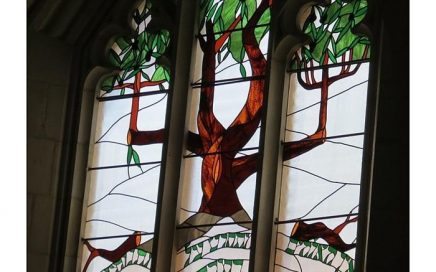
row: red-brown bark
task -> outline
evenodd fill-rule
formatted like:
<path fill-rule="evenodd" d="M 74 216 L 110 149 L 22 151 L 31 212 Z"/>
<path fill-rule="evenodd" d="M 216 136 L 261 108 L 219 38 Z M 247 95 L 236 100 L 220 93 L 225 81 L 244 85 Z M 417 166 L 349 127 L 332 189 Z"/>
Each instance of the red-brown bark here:
<path fill-rule="evenodd" d="M 201 181 L 203 196 L 199 212 L 204 212 L 219 216 L 230 216 L 243 208 L 235 191 L 248 176 L 246 171 L 238 171 L 236 177 L 233 169 L 236 154 L 250 139 L 258 127 L 260 121 L 265 89 L 263 80 L 251 80 L 248 96 L 245 104 L 230 126 L 226 130 L 216 118 L 213 111 L 213 102 L 214 88 L 213 84 L 204 84 L 201 89 L 199 110 L 197 120 L 198 129 L 204 153 L 214 153 L 203 156 L 202 166 Z M 264 76 L 266 67 L 266 60 L 254 35 L 254 28 L 261 16 L 269 6 L 269 1 L 263 0 L 242 32 L 243 40 L 243 45 L 250 63 L 253 76 Z M 209 20 L 206 24 L 206 33 L 207 41 L 202 41 L 203 58 L 202 83 L 211 83 L 215 81 L 215 56 L 217 49 L 231 33 L 227 32 L 217 40 L 221 43 L 217 45 L 214 37 L 212 24 Z M 238 24 L 240 16 L 229 27 L 233 28 Z M 244 160 L 237 160 L 236 165 L 241 164 Z M 255 160 L 246 159 L 253 164 Z"/>
<path fill-rule="evenodd" d="M 339 234 L 347 224 L 358 221 L 356 217 L 352 219 L 347 218 L 344 222 L 334 229 L 333 230 L 327 227 L 324 223 L 320 222 L 309 224 L 305 223 L 304 221 L 300 221 L 295 224 L 290 237 L 297 240 L 302 241 L 307 241 L 320 238 L 326 241 L 329 245 L 342 252 L 344 252 L 356 247 L 355 243 L 348 244 L 343 241 Z"/>
<path fill-rule="evenodd" d="M 91 261 L 95 258 L 99 256 L 109 261 L 114 262 L 118 260 L 128 251 L 137 248 L 141 243 L 141 236 L 140 232 L 134 232 L 134 234 L 130 236 L 119 246 L 115 250 L 98 249 L 94 248 L 89 242 L 90 241 L 85 240 L 84 243 L 90 252 L 90 254 L 86 262 L 82 271 L 86 271 Z"/>
<path fill-rule="evenodd" d="M 158 143 L 163 143 L 165 130 L 163 129 L 158 130 L 154 131 L 138 131 L 137 124 L 138 120 L 140 96 L 133 96 L 132 99 L 131 113 L 130 117 L 129 130 L 127 136 L 127 143 L 130 145 L 144 145 Z M 165 82 L 164 80 L 156 81 L 145 81 L 141 82 L 141 73 L 139 72 L 135 75 L 135 79 L 133 84 L 131 84 L 133 89 L 133 94 L 139 94 L 141 89 L 141 88 L 149 86 L 156 86 Z"/>

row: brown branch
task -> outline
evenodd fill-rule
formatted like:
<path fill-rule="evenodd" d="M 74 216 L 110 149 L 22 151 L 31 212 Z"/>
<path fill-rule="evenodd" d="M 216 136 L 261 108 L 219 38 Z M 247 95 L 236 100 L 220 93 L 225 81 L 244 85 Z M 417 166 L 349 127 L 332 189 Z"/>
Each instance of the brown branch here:
<path fill-rule="evenodd" d="M 140 87 L 140 88 L 152 86 L 156 86 L 165 82 L 167 81 L 165 80 L 162 80 L 158 81 L 145 81 L 141 82 Z"/>
<path fill-rule="evenodd" d="M 335 233 L 340 234 L 341 231 L 349 224 L 355 222 L 357 222 L 358 218 L 358 216 L 354 217 L 355 218 L 350 218 L 350 216 L 348 216 L 344 222 L 339 225 L 333 230 Z"/>
<path fill-rule="evenodd" d="M 203 151 L 207 152 L 210 148 L 224 132 L 224 128 L 213 113 L 214 87 L 212 84 L 207 84 L 201 87 L 199 109 L 197 120 L 197 124 L 203 147 Z M 206 22 L 206 31 L 207 41 L 205 45 L 202 66 L 202 82 L 210 83 L 215 81 L 215 66 L 216 62 L 215 57 L 215 42 L 213 30 L 213 24 L 210 20 Z"/>
<path fill-rule="evenodd" d="M 265 91 L 265 81 L 263 80 L 254 80 L 250 81 L 249 91 L 246 102 L 241 110 L 229 127 L 226 132 L 226 136 L 222 144 L 228 149 L 232 150 L 237 150 L 243 147 L 249 140 L 256 130 L 260 121 L 264 95 Z M 249 60 L 253 76 L 264 76 L 267 62 L 260 48 L 255 36 L 254 27 L 258 22 L 263 13 L 269 8 L 268 2 L 267 0 L 263 0 L 248 22 L 242 33 L 243 39 L 243 44 Z M 239 141 L 235 141 L 235 139 L 239 139 Z"/>
<path fill-rule="evenodd" d="M 354 69 L 350 72 L 348 72 L 348 71 L 350 67 L 348 67 L 347 71 L 343 73 L 342 72 L 338 75 L 330 78 L 329 83 L 329 85 L 339 80 L 350 76 L 355 74 L 357 72 L 361 65 L 361 63 L 358 63 Z M 367 56 L 369 47 L 367 46 L 365 46 L 364 52 L 362 57 L 364 60 Z M 352 54 L 350 54 L 351 59 L 350 60 L 350 61 L 354 60 L 352 58 Z M 348 65 L 351 66 L 351 65 L 352 64 Z M 352 50 L 351 48 L 350 50 Z"/>
<path fill-rule="evenodd" d="M 331 246 L 340 251 L 343 252 L 347 251 L 356 247 L 355 243 L 348 244 L 344 242 L 338 233 L 328 228 L 324 223 L 320 222 L 315 223 L 311 224 L 307 224 L 302 221 L 298 221 L 294 226 L 290 237 L 297 240 L 302 241 L 308 241 L 313 239 L 317 239 L 321 238 L 327 242 L 329 246 Z"/>
<path fill-rule="evenodd" d="M 309 71 L 307 69 L 307 62 L 305 61 L 303 61 L 305 76 L 305 79 L 307 83 L 311 85 L 315 83 L 313 83 L 311 82 L 309 76 Z"/>
<path fill-rule="evenodd" d="M 232 175 L 234 183 L 235 188 L 238 188 L 248 177 L 257 172 L 258 167 L 258 160 L 259 156 L 258 152 L 253 154 L 248 155 L 241 157 L 235 158 L 232 163 Z"/>
<path fill-rule="evenodd" d="M 223 45 L 224 43 L 231 34 L 233 29 L 235 29 L 237 25 L 241 20 L 241 16 L 239 15 L 235 20 L 228 28 L 224 34 L 217 39 L 215 43 L 215 53 L 219 53 L 218 52 Z"/>
<path fill-rule="evenodd" d="M 311 72 L 311 76 L 312 84 L 316 84 L 317 83 L 315 78 L 314 73 L 315 69 L 311 69 L 310 74 Z M 313 59 L 311 59 L 310 62 L 311 68 L 314 68 L 313 61 Z"/>
<path fill-rule="evenodd" d="M 133 89 L 133 84 L 131 83 L 123 83 L 125 84 L 117 85 L 113 86 L 112 90 L 117 90 L 125 88 L 128 88 Z"/>
<path fill-rule="evenodd" d="M 326 134 L 327 112 L 328 95 L 329 77 L 328 68 L 324 67 L 322 70 L 321 93 L 319 116 L 318 126 L 316 131 L 311 135 L 301 140 L 297 141 L 288 142 L 284 143 L 283 150 L 283 160 L 285 161 L 293 158 L 305 153 L 322 144 L 327 140 L 325 140 Z M 326 64 L 328 61 L 328 56 L 326 53 L 322 64 Z"/>
<path fill-rule="evenodd" d="M 309 80 L 308 79 L 307 70 L 305 71 L 306 75 L 306 77 L 305 75 L 307 81 L 304 81 L 302 77 L 302 71 L 298 71 L 297 74 L 297 79 L 299 83 L 303 88 L 307 90 L 311 90 L 316 89 L 321 87 L 321 82 L 315 84 L 311 84 Z M 301 63 L 302 61 L 299 56 L 297 51 L 297 54 L 296 52 L 295 55 L 297 62 L 297 69 L 302 69 L 301 67 Z"/>
<path fill-rule="evenodd" d="M 164 143 L 165 129 L 161 129 L 152 131 L 137 131 L 130 129 L 129 130 L 127 138 L 127 143 L 130 145 L 146 145 L 160 143 Z"/>
<path fill-rule="evenodd" d="M 138 132 L 137 126 L 137 122 L 139 110 L 139 105 L 140 97 L 136 96 L 132 98 L 131 112 L 128 136 L 128 142 L 130 145 L 129 141 L 135 136 L 135 137 L 138 135 L 131 135 L 132 132 Z M 142 87 L 153 86 L 158 85 L 166 81 L 162 80 L 158 81 L 147 81 L 141 82 L 141 73 L 139 72 L 135 75 L 135 79 L 133 84 L 133 88 L 134 94 L 139 94 Z"/>
<path fill-rule="evenodd" d="M 90 243 L 85 239 L 84 243 L 90 252 L 90 254 L 88 258 L 82 271 L 85 272 L 91 262 L 94 258 L 99 256 L 111 262 L 114 262 L 120 259 L 127 252 L 139 246 L 141 241 L 141 232 L 134 232 L 134 234 L 130 236 L 119 246 L 113 250 L 97 249 L 90 245 Z"/>
<path fill-rule="evenodd" d="M 205 152 L 203 149 L 202 142 L 199 134 L 193 133 L 195 132 L 188 131 L 187 144 L 186 148 L 191 152 L 195 153 L 195 154 L 199 155 Z"/>
<path fill-rule="evenodd" d="M 287 142 L 283 144 L 283 161 L 286 161 L 296 157 L 305 153 L 322 144 L 326 141 L 325 139 L 325 135 L 326 134 L 321 131 L 315 133 L 308 137 L 302 140 L 296 141 Z"/>
<path fill-rule="evenodd" d="M 197 36 L 199 41 L 200 49 L 201 47 L 202 51 L 205 51 L 206 49 L 206 45 L 207 45 L 206 41 L 202 35 L 201 34 L 197 34 L 199 35 Z"/>
<path fill-rule="evenodd" d="M 340 75 L 341 74 L 345 72 L 345 67 L 350 67 L 346 65 L 343 65 L 341 69 Z M 345 62 L 346 52 L 342 55 L 341 59 L 343 63 Z"/>
<path fill-rule="evenodd" d="M 351 48 L 349 54 L 349 61 L 350 63 L 353 59 L 353 48 Z M 348 72 L 349 72 L 350 68 L 351 68 L 351 64 L 350 64 L 348 65 L 347 66 L 347 67 L 345 71 Z"/>
<path fill-rule="evenodd" d="M 165 82 L 165 80 L 160 80 L 162 81 L 147 81 L 141 82 L 141 83 L 140 87 L 155 86 Z M 120 85 L 116 85 L 111 89 L 113 90 L 117 90 L 125 88 L 129 88 L 132 89 L 134 88 L 134 84 L 132 83 L 125 83 Z"/>
<path fill-rule="evenodd" d="M 132 130 L 137 131 L 137 121 L 139 109 L 139 98 L 140 97 L 136 96 L 132 98 L 132 102 L 130 120 L 129 129 Z M 135 76 L 133 87 L 134 94 L 138 94 L 140 93 L 141 85 L 141 73 L 138 72 Z"/>

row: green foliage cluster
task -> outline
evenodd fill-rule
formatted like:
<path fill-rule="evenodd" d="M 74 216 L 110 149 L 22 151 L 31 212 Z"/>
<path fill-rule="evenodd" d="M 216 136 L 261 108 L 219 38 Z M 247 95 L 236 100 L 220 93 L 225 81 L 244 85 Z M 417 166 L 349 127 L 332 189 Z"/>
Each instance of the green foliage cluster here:
<path fill-rule="evenodd" d="M 335 0 L 326 6 L 314 5 L 312 11 L 305 23 L 303 29 L 304 33 L 309 36 L 311 41 L 308 46 L 303 47 L 302 52 L 302 57 L 305 62 L 313 60 L 319 64 L 322 64 L 325 55 L 327 54 L 332 63 L 337 63 L 337 58 L 340 57 L 351 49 L 353 49 L 353 53 L 352 60 L 362 59 L 364 50 L 370 43 L 369 38 L 362 36 L 357 36 L 352 32 L 353 28 L 363 20 L 367 12 L 367 0 L 354 0 L 350 1 L 340 0 Z M 297 68 L 295 63 L 293 63 L 293 69 Z"/>
<path fill-rule="evenodd" d="M 151 33 L 147 31 L 147 26 L 143 31 L 139 31 L 141 23 L 145 24 L 146 21 L 151 15 L 150 11 L 151 5 L 148 0 L 146 6 L 141 12 L 138 8 L 134 13 L 133 18 L 137 25 L 135 37 L 131 39 L 124 37 L 118 38 L 109 53 L 109 60 L 112 65 L 121 71 L 118 75 L 110 76 L 104 80 L 101 87 L 104 92 L 111 92 L 116 83 L 121 84 L 133 77 L 140 72 L 143 78 L 149 81 L 159 81 L 161 80 L 170 81 L 170 76 L 168 68 L 157 63 L 157 61 L 165 52 L 169 46 L 170 38 L 170 33 L 164 29 L 155 33 Z M 162 84 L 159 84 L 160 89 L 163 89 Z M 121 94 L 124 94 L 124 90 L 121 90 Z M 114 50 L 117 46 L 119 50 Z M 148 68 L 154 67 L 153 70 Z M 116 52 L 120 50 L 121 52 Z"/>
<path fill-rule="evenodd" d="M 261 0 L 202 0 L 200 6 L 200 31 L 205 28 L 206 22 L 212 22 L 215 35 L 215 40 L 217 40 L 237 19 L 240 15 L 240 20 L 234 29 L 241 29 L 247 26 L 248 22 L 256 10 Z M 223 62 L 230 54 L 236 62 L 242 63 L 245 57 L 246 52 L 243 43 L 242 30 L 231 31 L 230 36 L 217 53 L 218 63 Z M 254 30 L 256 39 L 258 43 L 262 40 L 269 31 L 270 15 L 270 10 L 268 7 L 262 15 L 257 24 L 257 26 Z M 241 75 L 245 77 L 246 73 L 244 66 L 241 64 L 240 69 Z"/>

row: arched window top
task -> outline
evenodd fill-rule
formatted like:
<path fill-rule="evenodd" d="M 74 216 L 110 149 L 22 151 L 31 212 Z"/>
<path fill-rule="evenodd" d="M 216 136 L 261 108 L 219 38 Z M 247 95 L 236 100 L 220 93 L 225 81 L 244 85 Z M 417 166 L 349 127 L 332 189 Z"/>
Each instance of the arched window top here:
<path fill-rule="evenodd" d="M 102 80 L 96 99 L 93 141 L 88 178 L 89 191 L 83 238 L 82 271 L 102 271 L 111 270 L 121 264 L 121 269 L 131 265 L 141 266 L 147 271 L 151 268 L 152 258 L 152 245 L 154 236 L 159 187 L 161 176 L 162 153 L 166 131 L 165 122 L 169 88 L 171 77 L 168 57 L 171 40 L 169 29 L 159 29 L 154 21 L 152 1 L 145 0 L 132 13 L 131 24 L 133 31 L 131 36 L 117 38 L 110 48 L 108 59 L 114 70 Z"/>
<path fill-rule="evenodd" d="M 287 66 L 288 79 L 286 96 L 288 101 L 284 104 L 283 146 L 283 154 L 281 164 L 280 200 L 277 214 L 276 247 L 274 261 L 274 271 L 283 271 L 283 268 L 295 271 L 353 271 L 355 267 L 356 250 L 362 250 L 364 245 L 359 245 L 357 226 L 361 216 L 365 214 L 360 208 L 361 185 L 366 183 L 362 179 L 362 163 L 364 152 L 364 139 L 367 132 L 365 127 L 367 107 L 370 43 L 368 38 L 354 33 L 354 29 L 365 17 L 367 10 L 367 2 L 359 0 L 347 1 L 338 0 L 324 5 L 312 5 L 301 30 L 307 36 L 307 42 L 293 54 Z"/>
<path fill-rule="evenodd" d="M 280 32 L 274 17 L 275 0 L 203 0 L 198 2 L 192 61 L 183 68 L 191 69 L 189 86 L 172 82 L 181 70 L 169 56 L 170 48 L 180 50 L 171 39 L 174 35 L 154 21 L 152 1 L 143 1 L 132 14 L 133 36 L 117 38 L 109 51 L 109 61 L 116 69 L 103 79 L 97 97 L 94 142 L 88 177 L 89 195 L 83 242 L 82 269 L 88 271 L 122 270 L 132 265 L 143 271 L 150 271 L 156 257 L 176 260 L 166 266 L 183 272 L 228 269 L 243 271 L 264 269 L 266 262 L 274 272 L 284 268 L 299 271 L 326 271 L 333 268 L 345 271 L 355 266 L 357 226 L 360 214 L 359 204 L 365 122 L 370 43 L 368 37 L 354 32 L 367 13 L 367 0 L 334 0 L 324 5 L 312 4 L 300 31 L 306 40 L 293 40 L 292 48 L 286 48 L 292 55 L 286 60 L 279 75 L 271 63 Z M 172 99 L 176 91 L 188 96 L 187 109 L 176 111 L 187 119 L 165 115 L 182 100 Z M 176 141 L 169 125 L 175 121 L 186 124 L 184 131 L 177 134 L 183 141 Z M 263 247 L 271 247 L 271 259 L 261 260 L 253 258 Z M 164 258 L 154 251 L 166 241 L 174 251 L 167 250 Z M 165 204 L 178 212 L 169 219 L 161 207 Z M 272 107 L 283 115 L 272 118 L 269 112 Z M 178 149 L 183 150 L 176 161 L 171 158 Z M 171 199 L 165 196 L 169 189 L 177 192 Z M 269 242 L 261 237 L 265 233 L 274 238 Z M 263 217 L 262 212 L 269 209 L 269 218 Z M 278 134 L 270 134 L 270 128 L 277 128 Z M 261 197 L 264 191 L 270 192 L 269 197 Z M 161 227 L 169 221 L 170 229 Z"/>

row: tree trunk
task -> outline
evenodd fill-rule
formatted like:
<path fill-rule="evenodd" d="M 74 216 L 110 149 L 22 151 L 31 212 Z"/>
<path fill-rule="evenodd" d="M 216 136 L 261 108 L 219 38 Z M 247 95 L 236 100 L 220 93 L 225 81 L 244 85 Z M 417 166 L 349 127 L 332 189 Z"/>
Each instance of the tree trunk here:
<path fill-rule="evenodd" d="M 240 202 L 236 191 L 237 189 L 232 174 L 232 166 L 233 158 L 226 154 L 217 154 L 215 155 L 208 155 L 203 159 L 202 168 L 202 177 L 201 181 L 203 192 L 204 192 L 201 206 L 198 212 L 203 212 L 218 216 L 225 217 L 230 216 L 242 209 L 242 206 Z"/>

